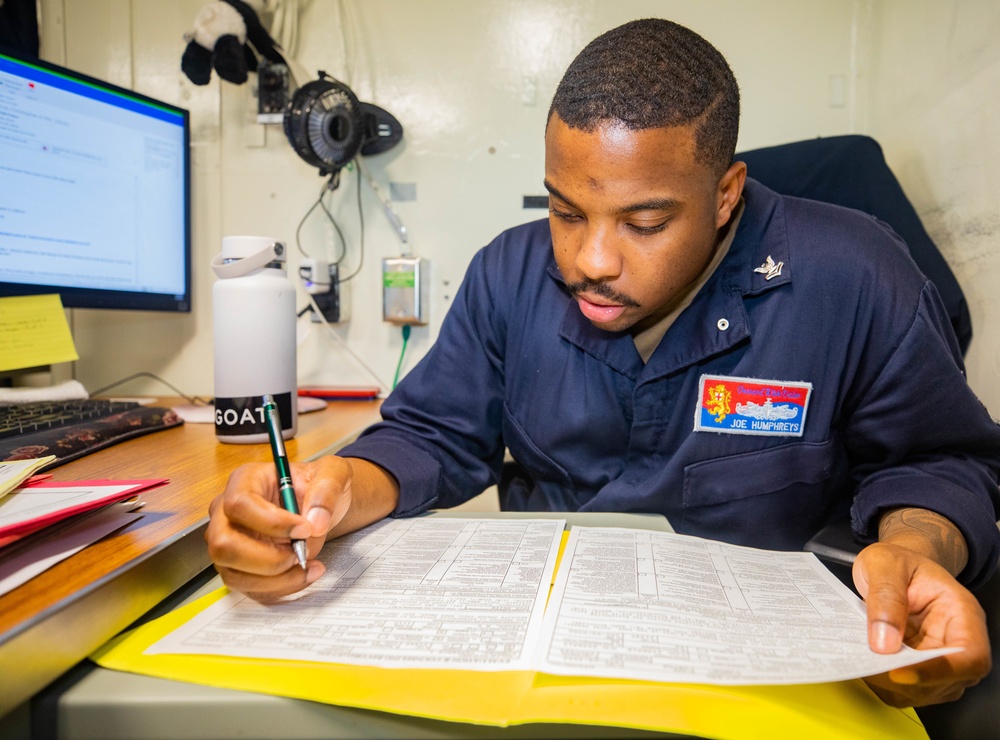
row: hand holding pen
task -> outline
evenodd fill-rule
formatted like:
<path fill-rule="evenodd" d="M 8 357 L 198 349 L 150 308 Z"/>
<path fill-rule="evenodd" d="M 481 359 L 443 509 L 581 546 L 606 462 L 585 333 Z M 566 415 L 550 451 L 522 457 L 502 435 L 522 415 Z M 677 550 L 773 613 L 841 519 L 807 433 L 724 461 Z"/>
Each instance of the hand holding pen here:
<path fill-rule="evenodd" d="M 275 412 L 272 424 L 274 461 L 245 463 L 232 472 L 224 490 L 209 505 L 209 521 L 205 536 L 208 552 L 216 569 L 228 587 L 265 603 L 299 591 L 322 576 L 326 569 L 319 559 L 308 559 L 308 552 L 318 553 L 327 538 L 355 531 L 391 514 L 398 504 L 398 485 L 388 472 L 364 460 L 325 455 L 307 462 L 288 463 L 281 440 L 280 421 Z M 301 569 L 300 552 L 290 552 L 289 540 L 303 540 L 306 569 Z M 283 491 L 279 483 L 279 500 L 275 501 L 275 470 L 279 480 L 288 479 Z M 295 477 L 293 485 L 289 472 L 293 468 Z"/>
<path fill-rule="evenodd" d="M 264 414 L 271 448 L 277 472 L 279 493 L 282 506 L 288 511 L 294 514 L 299 514 L 290 468 L 285 450 L 282 434 L 281 424 L 276 402 L 270 394 L 265 394 L 263 398 L 264 402 Z M 298 561 L 302 568 L 306 570 L 306 541 L 299 539 L 293 539 L 292 546 Z"/>

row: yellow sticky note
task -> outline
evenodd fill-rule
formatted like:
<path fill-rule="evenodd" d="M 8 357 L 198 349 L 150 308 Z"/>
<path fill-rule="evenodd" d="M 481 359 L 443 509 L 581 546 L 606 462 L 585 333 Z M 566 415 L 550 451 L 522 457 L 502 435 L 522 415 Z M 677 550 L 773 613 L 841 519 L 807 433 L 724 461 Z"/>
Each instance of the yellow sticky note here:
<path fill-rule="evenodd" d="M 37 295 L 0 298 L 0 371 L 34 367 L 54 363 L 78 360 L 78 355 L 66 319 L 60 297 L 56 294 Z"/>

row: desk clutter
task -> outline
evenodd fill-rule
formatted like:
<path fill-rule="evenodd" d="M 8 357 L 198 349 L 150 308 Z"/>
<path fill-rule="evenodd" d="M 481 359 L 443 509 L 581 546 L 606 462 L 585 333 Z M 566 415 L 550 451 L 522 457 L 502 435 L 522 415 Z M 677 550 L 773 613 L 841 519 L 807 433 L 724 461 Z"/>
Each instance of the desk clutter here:
<path fill-rule="evenodd" d="M 0 727 L 4 726 L 5 713 L 15 711 L 126 626 L 146 614 L 155 604 L 173 595 L 210 566 L 202 528 L 210 503 L 224 487 L 233 470 L 243 463 L 267 458 L 268 446 L 218 445 L 211 424 L 182 424 L 157 434 L 147 434 L 76 459 L 52 471 L 56 479 L 79 481 L 106 478 L 122 480 L 166 477 L 170 483 L 140 493 L 145 506 L 130 516 L 141 517 L 35 576 L 9 593 L 0 594 Z M 296 458 L 308 459 L 330 450 L 332 440 L 344 439 L 379 419 L 378 402 L 344 401 L 335 409 L 308 414 L 295 439 Z M 165 399 L 153 405 L 169 405 L 174 400 Z M 7 676 L 17 676 L 17 681 L 3 680 Z M 53 636 L 58 636 L 58 649 L 53 643 Z"/>
<path fill-rule="evenodd" d="M 63 482 L 50 480 L 51 476 L 36 473 L 54 461 L 53 456 L 0 464 L 0 595 L 12 590 L 59 562 L 136 519 L 143 503 L 138 499 L 138 493 L 167 482 L 163 479 L 112 481 L 108 480 Z"/>

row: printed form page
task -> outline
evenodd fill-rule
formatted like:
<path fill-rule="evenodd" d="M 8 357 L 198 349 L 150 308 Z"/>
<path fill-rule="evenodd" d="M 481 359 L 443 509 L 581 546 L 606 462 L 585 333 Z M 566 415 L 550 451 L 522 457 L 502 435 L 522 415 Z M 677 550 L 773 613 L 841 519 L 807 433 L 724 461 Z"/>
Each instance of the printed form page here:
<path fill-rule="evenodd" d="M 144 651 L 148 654 L 169 653 L 225 655 L 394 667 L 493 670 L 529 670 L 540 639 L 541 623 L 565 520 L 518 520 L 420 518 L 386 520 L 328 543 L 319 555 L 328 571 L 307 589 L 268 606 L 232 592 Z"/>
<path fill-rule="evenodd" d="M 549 602 L 540 671 L 564 675 L 584 675 L 670 682 L 722 684 L 795 684 L 837 681 L 871 675 L 955 651 L 951 649 L 918 651 L 907 648 L 895 655 L 879 655 L 868 649 L 865 605 L 810 553 L 764 551 L 670 533 L 610 528 L 573 527 Z"/>

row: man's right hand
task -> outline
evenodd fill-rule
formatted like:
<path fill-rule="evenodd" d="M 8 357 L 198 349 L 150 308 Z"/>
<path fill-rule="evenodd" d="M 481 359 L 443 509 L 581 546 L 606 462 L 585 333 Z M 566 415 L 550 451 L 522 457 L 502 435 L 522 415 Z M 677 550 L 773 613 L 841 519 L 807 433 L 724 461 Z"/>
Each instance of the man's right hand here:
<path fill-rule="evenodd" d="M 281 508 L 274 465 L 261 463 L 243 465 L 231 475 L 225 491 L 210 504 L 210 521 L 205 535 L 209 554 L 227 586 L 260 601 L 269 601 L 300 590 L 320 577 L 326 569 L 315 559 L 330 533 L 337 535 L 358 529 L 386 516 L 394 509 L 398 495 L 395 481 L 383 469 L 361 460 L 327 456 L 311 463 L 293 463 L 290 468 L 301 514 L 293 514 Z M 305 539 L 307 544 L 307 569 L 303 570 L 297 562 L 290 543 L 291 539 Z M 360 485 L 362 492 L 359 497 L 354 488 Z"/>

